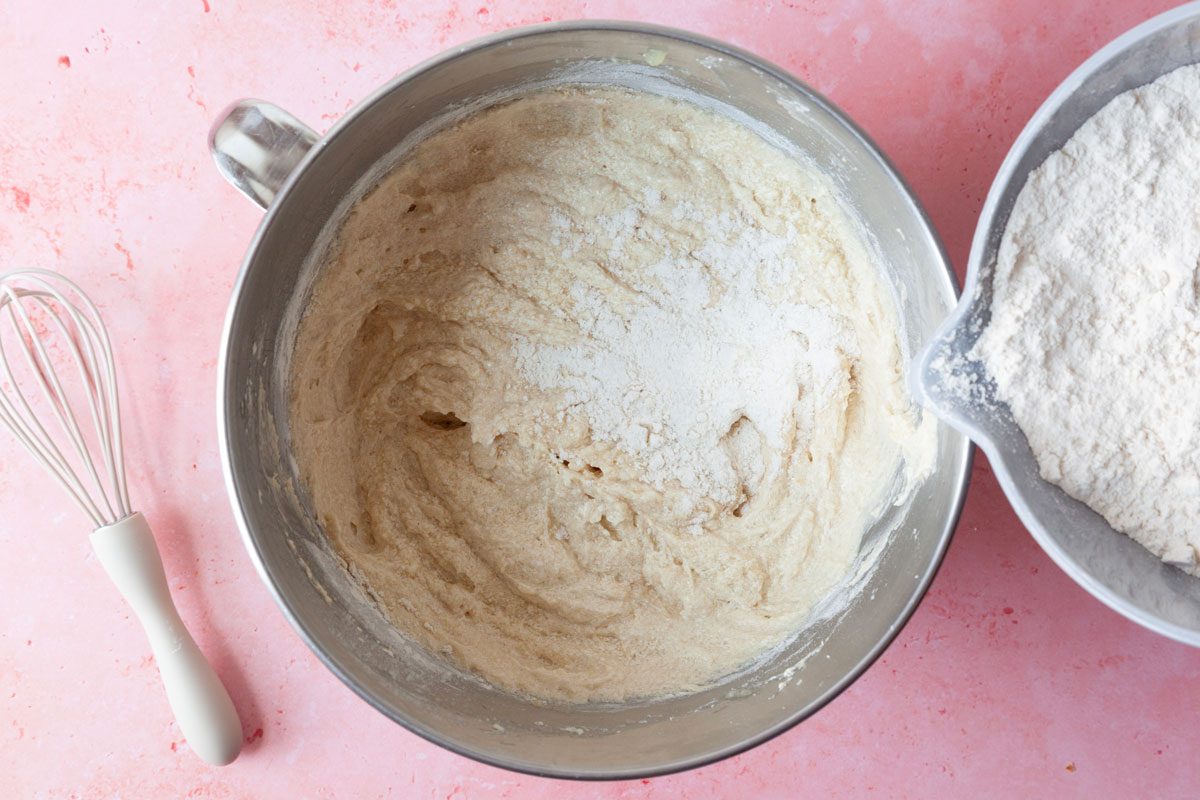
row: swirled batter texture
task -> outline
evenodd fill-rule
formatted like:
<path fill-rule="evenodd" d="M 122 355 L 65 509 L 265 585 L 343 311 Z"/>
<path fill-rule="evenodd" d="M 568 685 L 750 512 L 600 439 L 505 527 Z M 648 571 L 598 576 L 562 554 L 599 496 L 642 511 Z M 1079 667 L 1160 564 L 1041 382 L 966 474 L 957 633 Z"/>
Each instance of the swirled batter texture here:
<path fill-rule="evenodd" d="M 913 479 L 930 463 L 933 429 L 919 422 L 903 387 L 895 308 L 874 264 L 824 178 L 738 123 L 687 103 L 625 90 L 574 88 L 542 91 L 477 114 L 422 141 L 350 211 L 320 273 L 298 335 L 292 367 L 292 437 L 301 476 L 328 537 L 397 627 L 429 648 L 502 687 L 557 701 L 611 701 L 692 690 L 739 668 L 786 640 L 849 570 L 865 530 L 904 467 Z"/>

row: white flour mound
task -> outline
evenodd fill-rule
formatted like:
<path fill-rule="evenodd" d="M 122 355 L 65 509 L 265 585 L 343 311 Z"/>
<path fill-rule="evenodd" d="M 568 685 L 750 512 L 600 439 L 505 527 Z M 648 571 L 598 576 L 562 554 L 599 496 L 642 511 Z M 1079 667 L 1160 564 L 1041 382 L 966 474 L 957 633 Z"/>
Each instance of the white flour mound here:
<path fill-rule="evenodd" d="M 1036 455 L 1042 476 L 1092 508 L 1159 557 L 1194 574 L 1200 574 L 1200 65 L 1179 69 L 1153 83 L 1118 96 L 1079 129 L 1070 141 L 1032 173 L 1018 198 L 1002 241 L 997 264 L 991 322 L 976 346 Z"/>

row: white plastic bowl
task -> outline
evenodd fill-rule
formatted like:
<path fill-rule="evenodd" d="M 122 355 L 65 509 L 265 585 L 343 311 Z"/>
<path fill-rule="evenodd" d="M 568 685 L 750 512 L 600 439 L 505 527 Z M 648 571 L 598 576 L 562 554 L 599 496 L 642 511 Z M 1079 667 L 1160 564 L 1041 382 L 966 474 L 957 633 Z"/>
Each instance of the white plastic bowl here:
<path fill-rule="evenodd" d="M 946 422 L 971 437 L 987 455 L 1002 488 L 1025 526 L 1050 557 L 1088 592 L 1124 616 L 1160 634 L 1194 646 L 1200 646 L 1200 580 L 1162 562 L 1130 538 L 1114 530 L 1099 514 L 1068 496 L 1058 487 L 1043 480 L 1025 436 L 1016 424 L 1007 405 L 995 398 L 994 385 L 983 364 L 967 357 L 990 318 L 993 276 L 998 248 L 1014 204 L 1030 172 L 1068 141 L 1080 126 L 1118 94 L 1150 82 L 1178 68 L 1200 61 L 1200 3 L 1191 3 L 1147 21 L 1111 42 L 1074 71 L 1046 100 L 1020 134 L 1001 167 L 986 199 L 972 244 L 964 292 L 958 306 L 914 364 L 912 379 L 916 396 Z"/>

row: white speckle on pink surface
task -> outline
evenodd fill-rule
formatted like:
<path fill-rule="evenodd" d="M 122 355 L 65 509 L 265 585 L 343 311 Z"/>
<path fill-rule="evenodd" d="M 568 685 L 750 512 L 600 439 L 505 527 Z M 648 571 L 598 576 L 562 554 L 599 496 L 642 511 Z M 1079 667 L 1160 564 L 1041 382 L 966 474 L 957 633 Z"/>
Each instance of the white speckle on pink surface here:
<path fill-rule="evenodd" d="M 142 798 L 451 797 L 559 800 L 594 798 L 1085 796 L 1189 797 L 1200 782 L 1200 694 L 1194 691 L 1200 653 L 1151 635 L 1097 604 L 1054 567 L 1022 529 L 981 456 L 976 462 L 972 492 L 948 558 L 920 609 L 884 656 L 842 696 L 795 730 L 741 756 L 687 774 L 613 784 L 574 784 L 513 775 L 450 754 L 399 728 L 361 701 L 318 662 L 285 622 L 246 556 L 226 501 L 216 448 L 215 361 L 229 288 L 260 217 L 213 169 L 204 141 L 215 110 L 239 96 L 266 97 L 322 129 L 395 74 L 444 49 L 510 26 L 581 17 L 634 18 L 688 28 L 747 47 L 831 94 L 887 151 L 923 200 L 961 273 L 982 198 L 1011 141 L 1047 93 L 1091 52 L 1126 28 L 1172 5 L 1164 0 L 849 0 L 843 3 L 585 0 L 391 0 L 300 4 L 286 0 L 201 0 L 177 3 L 105 0 L 57 12 L 40 3 L 8 3 L 0 11 L 0 72 L 7 88 L 0 127 L 0 267 L 58 268 L 85 285 L 105 313 L 118 352 L 133 500 L 153 522 L 182 614 L 226 681 L 243 717 L 246 750 L 233 766 L 211 770 L 189 752 L 167 708 L 142 632 L 90 553 L 87 525 L 4 435 L 0 447 L 0 783 L 4 797 Z"/>
<path fill-rule="evenodd" d="M 853 52 L 856 63 L 861 60 L 863 49 L 871 40 L 871 29 L 869 25 L 864 23 L 857 26 L 854 30 L 851 38 L 853 43 Z"/>

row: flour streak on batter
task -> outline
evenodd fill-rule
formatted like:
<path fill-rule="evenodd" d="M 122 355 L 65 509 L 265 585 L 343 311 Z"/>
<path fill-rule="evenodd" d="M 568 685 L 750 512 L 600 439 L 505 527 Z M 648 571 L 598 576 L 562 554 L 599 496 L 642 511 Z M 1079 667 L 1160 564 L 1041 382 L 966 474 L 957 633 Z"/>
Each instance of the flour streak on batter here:
<path fill-rule="evenodd" d="M 477 115 L 422 142 L 350 212 L 324 266 L 300 328 L 292 370 L 292 432 L 301 474 L 326 532 L 396 626 L 423 644 L 500 686 L 558 701 L 612 700 L 692 690 L 748 663 L 794 634 L 810 609 L 846 575 L 866 528 L 902 467 L 911 484 L 932 463 L 933 423 L 919 424 L 903 387 L 895 308 L 870 258 L 824 179 L 747 129 L 689 104 L 630 91 L 572 88 L 540 92 Z"/>

